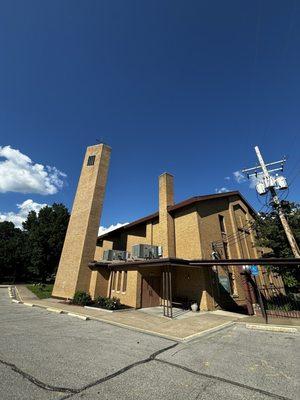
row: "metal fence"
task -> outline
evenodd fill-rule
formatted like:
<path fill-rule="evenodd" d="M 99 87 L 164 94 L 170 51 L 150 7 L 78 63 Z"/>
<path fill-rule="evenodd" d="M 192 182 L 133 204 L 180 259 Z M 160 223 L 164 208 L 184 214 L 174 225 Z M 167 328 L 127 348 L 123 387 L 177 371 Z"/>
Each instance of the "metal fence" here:
<path fill-rule="evenodd" d="M 271 268 L 263 268 L 263 270 L 259 277 L 257 277 L 256 282 L 258 293 L 258 299 L 261 304 L 261 314 L 268 314 L 264 317 L 277 317 L 300 318 L 300 295 L 299 290 L 295 287 L 292 292 L 286 288 L 280 275 L 275 273 L 271 273 Z"/>

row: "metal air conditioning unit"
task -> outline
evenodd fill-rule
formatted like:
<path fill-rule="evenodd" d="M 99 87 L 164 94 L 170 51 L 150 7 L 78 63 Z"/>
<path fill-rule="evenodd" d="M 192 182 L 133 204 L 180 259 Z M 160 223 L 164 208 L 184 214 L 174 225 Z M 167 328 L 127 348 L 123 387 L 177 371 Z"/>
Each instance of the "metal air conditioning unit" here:
<path fill-rule="evenodd" d="M 129 254 L 127 251 L 115 250 L 105 250 L 103 254 L 103 260 L 106 261 L 125 261 L 129 258 Z"/>
<path fill-rule="evenodd" d="M 159 258 L 162 254 L 162 250 L 161 246 L 156 246 L 144 244 L 138 244 L 133 246 L 132 247 L 132 258 L 141 259 L 155 259 Z"/>

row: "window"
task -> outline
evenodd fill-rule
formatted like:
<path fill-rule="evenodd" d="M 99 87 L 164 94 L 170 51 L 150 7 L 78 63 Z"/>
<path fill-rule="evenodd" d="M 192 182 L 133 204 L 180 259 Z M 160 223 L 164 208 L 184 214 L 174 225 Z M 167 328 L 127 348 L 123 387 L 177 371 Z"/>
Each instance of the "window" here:
<path fill-rule="evenodd" d="M 120 291 L 121 289 L 121 279 L 122 275 L 120 271 L 118 271 L 117 274 L 117 289 L 115 290 Z"/>
<path fill-rule="evenodd" d="M 127 286 L 127 271 L 123 271 L 123 279 L 122 292 L 126 292 Z"/>
<path fill-rule="evenodd" d="M 110 273 L 112 274 L 111 277 L 111 290 L 114 291 L 115 291 L 115 285 L 116 277 L 116 273 L 117 272 L 113 271 Z"/>
<path fill-rule="evenodd" d="M 220 228 L 222 233 L 226 233 L 225 226 L 225 220 L 224 216 L 220 215 L 219 216 L 219 222 Z"/>
<path fill-rule="evenodd" d="M 91 166 L 94 165 L 95 161 L 95 155 L 90 156 L 88 157 L 87 166 Z"/>

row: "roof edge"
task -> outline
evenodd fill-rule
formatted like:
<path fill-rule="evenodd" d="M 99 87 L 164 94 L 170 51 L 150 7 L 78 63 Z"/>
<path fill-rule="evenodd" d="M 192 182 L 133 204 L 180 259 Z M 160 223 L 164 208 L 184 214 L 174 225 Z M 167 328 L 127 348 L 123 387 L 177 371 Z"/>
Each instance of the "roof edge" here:
<path fill-rule="evenodd" d="M 254 216 L 258 213 L 255 210 L 239 191 L 232 191 L 230 192 L 221 193 L 199 196 L 195 196 L 168 207 L 168 212 L 172 213 L 179 209 L 183 208 L 187 206 L 192 205 L 201 201 L 205 201 L 227 197 L 234 196 L 239 196 L 241 199 L 247 206 Z M 159 217 L 159 212 L 156 212 L 144 217 L 136 220 L 128 224 L 109 232 L 100 235 L 97 239 L 104 239 L 109 236 L 113 235 L 115 233 L 119 233 L 139 224 L 153 220 Z"/>

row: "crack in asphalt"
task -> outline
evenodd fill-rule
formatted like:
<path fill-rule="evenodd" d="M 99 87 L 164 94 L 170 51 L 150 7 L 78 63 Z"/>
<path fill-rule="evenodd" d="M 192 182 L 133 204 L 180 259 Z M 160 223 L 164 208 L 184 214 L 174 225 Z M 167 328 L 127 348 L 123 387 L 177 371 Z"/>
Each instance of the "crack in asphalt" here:
<path fill-rule="evenodd" d="M 158 362 L 169 365 L 174 367 L 196 375 L 208 378 L 213 380 L 222 382 L 227 383 L 231 385 L 245 389 L 265 395 L 279 400 L 293 400 L 289 398 L 284 396 L 283 396 L 257 388 L 241 383 L 234 381 L 221 377 L 213 375 L 200 372 L 181 365 L 164 360 L 160 359 L 155 359 L 156 362 Z"/>
<path fill-rule="evenodd" d="M 70 398 L 77 394 L 81 393 L 86 390 L 119 376 L 137 366 L 145 364 L 154 361 L 171 366 L 175 368 L 183 370 L 186 372 L 213 380 L 225 383 L 270 397 L 279 400 L 293 400 L 284 396 L 283 396 L 244 384 L 221 377 L 197 371 L 187 367 L 162 359 L 156 359 L 159 355 L 178 346 L 178 341 L 170 346 L 157 351 L 153 353 L 148 357 L 139 361 L 132 363 L 109 375 L 101 378 L 78 389 L 68 388 L 49 385 L 35 378 L 29 374 L 23 371 L 14 364 L 4 361 L 0 359 L 0 364 L 7 366 L 35 385 L 45 390 L 54 392 L 69 393 L 65 396 L 60 398 L 60 400 L 65 400 Z"/>
<path fill-rule="evenodd" d="M 147 358 L 128 365 L 117 371 L 105 377 L 99 379 L 93 382 L 88 384 L 81 388 L 77 389 L 68 388 L 49 385 L 39 380 L 27 373 L 23 371 L 14 364 L 5 361 L 0 359 L 0 364 L 4 365 L 10 368 L 15 372 L 19 374 L 24 378 L 28 380 L 35 385 L 43 389 L 50 391 L 64 393 L 68 393 L 68 395 L 61 398 L 61 400 L 69 398 L 76 394 L 78 394 L 94 386 L 102 383 L 114 378 L 115 377 L 122 374 L 127 371 L 139 365 L 147 363 L 155 359 L 159 355 L 166 351 L 171 349 L 178 345 L 178 343 L 174 343 L 174 344 L 165 348 L 159 350 L 153 353 Z"/>
<path fill-rule="evenodd" d="M 116 377 L 137 366 L 140 365 L 148 363 L 156 359 L 157 356 L 175 347 L 180 343 L 177 342 L 167 347 L 157 351 L 153 353 L 148 357 L 144 359 L 128 365 L 117 371 L 105 377 L 99 379 L 77 390 L 76 393 L 73 393 L 69 395 L 63 397 L 59 400 L 65 400 L 71 398 L 74 394 L 78 394 L 97 385 L 101 384 Z"/>
<path fill-rule="evenodd" d="M 4 361 L 0 359 L 0 364 L 4 365 L 10 368 L 15 372 L 19 374 L 24 378 L 28 380 L 35 385 L 41 388 L 49 391 L 65 393 L 70 393 L 74 394 L 76 393 L 76 389 L 60 387 L 49 385 L 39 380 L 27 373 L 23 371 L 14 364 Z"/>
<path fill-rule="evenodd" d="M 65 400 L 74 396 L 72 395 L 78 394 L 86 390 L 119 376 L 137 366 L 145 364 L 154 361 L 171 366 L 175 368 L 183 370 L 186 372 L 213 380 L 226 383 L 234 386 L 265 395 L 272 398 L 280 400 L 293 400 L 284 396 L 283 396 L 244 384 L 221 377 L 197 371 L 187 367 L 165 360 L 155 358 L 159 355 L 178 346 L 178 342 L 153 353 L 148 357 L 146 358 L 128 365 L 113 373 L 88 384 L 79 389 L 75 389 L 50 385 L 43 382 L 23 371 L 14 364 L 5 361 L 0 359 L 0 364 L 4 365 L 10 368 L 15 372 L 19 374 L 24 378 L 28 380 L 35 385 L 45 390 L 55 392 L 68 393 L 68 395 L 60 398 L 60 400 Z"/>
<path fill-rule="evenodd" d="M 72 393 L 59 399 L 61 400 L 66 400 L 71 398 L 75 394 L 81 393 L 86 390 L 103 383 L 116 377 L 139 365 L 145 364 L 154 361 L 162 363 L 185 371 L 192 374 L 203 377 L 207 378 L 213 381 L 217 381 L 225 383 L 257 393 L 279 400 L 293 400 L 289 398 L 261 389 L 257 388 L 241 383 L 221 377 L 209 374 L 203 373 L 181 365 L 164 360 L 155 358 L 159 355 L 171 349 L 176 347 L 180 343 L 176 343 L 172 345 L 158 351 L 154 353 L 147 358 L 136 362 L 129 365 L 109 375 L 91 383 L 77 390 L 76 393 Z M 198 393 L 198 397 L 199 396 L 202 392 Z M 206 389 L 206 385 L 204 389 Z"/>

